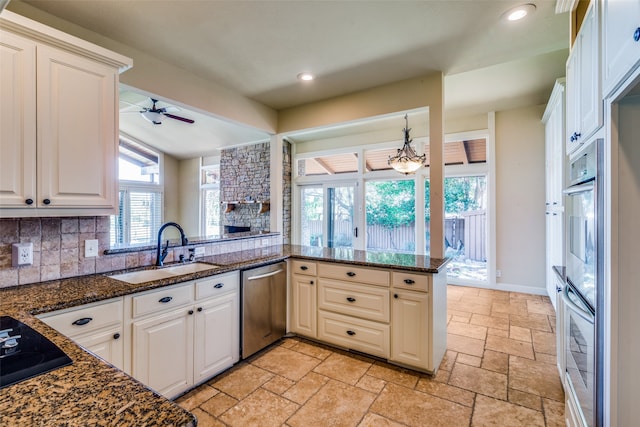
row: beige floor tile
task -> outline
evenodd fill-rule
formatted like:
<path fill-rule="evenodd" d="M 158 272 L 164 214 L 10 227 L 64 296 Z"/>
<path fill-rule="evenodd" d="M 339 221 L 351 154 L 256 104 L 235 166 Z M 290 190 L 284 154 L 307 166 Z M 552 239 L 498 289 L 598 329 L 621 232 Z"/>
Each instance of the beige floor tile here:
<path fill-rule="evenodd" d="M 315 367 L 314 372 L 352 385 L 355 385 L 364 374 L 365 374 L 372 364 L 353 357 L 337 353 L 333 353 L 319 365 Z"/>
<path fill-rule="evenodd" d="M 552 332 L 548 316 L 541 314 L 532 313 L 528 315 L 514 314 L 510 315 L 510 324 L 515 326 L 519 326 L 524 328 L 528 328 L 534 330 L 538 330 L 546 332 Z"/>
<path fill-rule="evenodd" d="M 486 296 L 480 295 L 480 291 L 477 295 L 466 295 L 468 294 L 463 295 L 459 302 L 464 303 L 479 304 L 484 305 L 488 307 L 492 307 L 491 306 L 495 300 L 492 296 Z"/>
<path fill-rule="evenodd" d="M 555 311 L 551 303 L 548 299 L 544 301 L 537 301 L 527 300 L 527 309 L 529 313 L 533 313 L 549 315 L 555 315 Z"/>
<path fill-rule="evenodd" d="M 277 374 L 294 381 L 298 381 L 319 364 L 322 360 L 292 350 L 287 348 L 279 347 L 274 348 L 251 362 L 254 365 L 270 372 Z"/>
<path fill-rule="evenodd" d="M 509 336 L 509 329 L 504 329 L 488 328 L 487 335 L 488 336 L 496 336 L 504 338 L 508 338 Z"/>
<path fill-rule="evenodd" d="M 558 401 L 564 401 L 564 394 L 556 366 L 542 362 L 514 356 L 510 356 L 509 367 L 509 387 L 518 390 L 533 394 Z"/>
<path fill-rule="evenodd" d="M 454 334 L 468 337 L 483 340 L 486 338 L 487 332 L 487 327 L 483 326 L 457 322 L 453 321 L 448 324 L 447 331 L 450 334 Z"/>
<path fill-rule="evenodd" d="M 293 386 L 286 391 L 283 396 L 299 404 L 303 404 L 323 386 L 329 381 L 328 377 L 311 372 L 310 372 Z"/>
<path fill-rule="evenodd" d="M 484 326 L 489 328 L 502 329 L 509 330 L 509 316 L 491 316 L 479 314 L 473 314 L 471 317 L 470 323 L 475 325 Z"/>
<path fill-rule="evenodd" d="M 542 411 L 542 400 L 540 396 L 524 392 L 514 389 L 509 389 L 508 393 L 509 397 L 509 402 L 530 408 L 538 411 Z"/>
<path fill-rule="evenodd" d="M 556 335 L 553 333 L 546 332 L 534 330 L 533 329 L 532 334 L 534 351 L 537 353 L 543 353 L 550 354 L 556 356 Z"/>
<path fill-rule="evenodd" d="M 453 365 L 454 364 L 458 353 L 454 351 L 448 349 L 445 353 L 438 369 L 450 371 L 452 369 Z"/>
<path fill-rule="evenodd" d="M 534 359 L 533 347 L 531 343 L 489 335 L 486 341 L 486 349 L 497 351 L 527 358 Z"/>
<path fill-rule="evenodd" d="M 219 417 L 219 419 L 230 426 L 243 426 L 279 427 L 297 410 L 299 406 L 289 400 L 263 389 L 259 389 L 237 405 L 230 409 Z"/>
<path fill-rule="evenodd" d="M 182 396 L 176 400 L 176 403 L 185 409 L 190 411 L 198 406 L 208 400 L 219 392 L 219 391 L 212 387 L 206 384 L 201 386 Z"/>
<path fill-rule="evenodd" d="M 542 398 L 543 406 L 546 423 L 546 427 L 565 427 L 564 410 L 565 407 L 563 402 L 560 402 L 548 399 Z"/>
<path fill-rule="evenodd" d="M 274 374 L 250 364 L 243 364 L 224 375 L 212 384 L 213 387 L 237 399 L 241 399 L 245 397 L 274 377 Z M 276 346 L 272 352 L 278 348 Z"/>
<path fill-rule="evenodd" d="M 331 380 L 325 385 L 286 422 L 292 427 L 306 427 L 310 425 L 318 426 L 345 427 L 356 426 L 363 417 L 374 400 L 376 395 L 356 387 L 335 380 Z"/>
<path fill-rule="evenodd" d="M 367 413 L 362 420 L 358 425 L 358 427 L 403 427 L 403 425 L 390 420 L 379 415 L 374 413 Z"/>
<path fill-rule="evenodd" d="M 448 306 L 447 314 L 451 316 L 451 320 L 456 319 L 455 321 L 461 322 L 464 323 L 468 323 L 470 320 L 472 316 L 472 312 L 457 310 L 452 308 L 452 304 Z"/>
<path fill-rule="evenodd" d="M 323 360 L 330 355 L 332 351 L 320 345 L 316 344 L 312 344 L 304 341 L 301 341 L 289 348 L 293 350 L 307 355 L 318 359 Z"/>
<path fill-rule="evenodd" d="M 530 328 L 523 328 L 518 326 L 512 325 L 509 331 L 509 338 L 521 341 L 532 342 L 532 337 Z"/>
<path fill-rule="evenodd" d="M 484 369 L 504 374 L 507 374 L 509 369 L 509 355 L 505 353 L 493 351 L 494 350 L 485 350 L 481 366 Z"/>
<path fill-rule="evenodd" d="M 508 301 L 510 300 L 510 296 L 509 292 L 505 291 L 496 290 L 488 289 L 480 289 L 478 295 L 481 297 L 490 297 L 495 301 Z"/>
<path fill-rule="evenodd" d="M 413 371 L 378 362 L 371 366 L 367 372 L 368 375 L 409 388 L 413 388 L 417 383 L 420 375 Z"/>
<path fill-rule="evenodd" d="M 508 302 L 494 302 L 491 308 L 491 314 L 497 313 L 510 314 L 518 314 L 527 313 L 527 305 L 526 301 L 516 301 L 512 300 Z"/>
<path fill-rule="evenodd" d="M 461 353 L 456 360 L 456 363 L 461 363 L 472 366 L 476 367 L 480 367 L 481 366 L 482 358 L 477 356 L 468 355 L 463 353 Z"/>
<path fill-rule="evenodd" d="M 463 389 L 439 382 L 429 378 L 421 378 L 415 388 L 415 390 L 430 394 L 435 396 L 461 404 L 465 406 L 472 407 L 474 402 L 475 393 Z"/>
<path fill-rule="evenodd" d="M 199 408 L 194 408 L 196 409 L 191 410 L 192 414 L 197 418 L 197 427 L 225 427 L 225 424 L 218 420 L 210 414 Z"/>
<path fill-rule="evenodd" d="M 199 407 L 208 413 L 214 416 L 219 416 L 230 408 L 237 404 L 238 400 L 224 393 L 218 393 L 213 397 L 202 404 Z"/>
<path fill-rule="evenodd" d="M 425 393 L 409 389 L 393 384 L 388 384 L 371 407 L 371 411 L 397 422 L 410 426 L 423 427 L 433 427 L 468 426 L 471 413 L 471 408 Z"/>
<path fill-rule="evenodd" d="M 447 349 L 461 353 L 473 355 L 479 357 L 483 355 L 485 345 L 485 341 L 453 334 L 447 334 Z"/>
<path fill-rule="evenodd" d="M 557 359 L 556 355 L 549 354 L 543 353 L 536 353 L 535 357 L 537 361 L 557 366 Z"/>
<path fill-rule="evenodd" d="M 507 400 L 507 375 L 474 367 L 461 364 L 456 364 L 451 374 L 448 384 L 454 386 L 467 390 L 504 400 Z"/>
<path fill-rule="evenodd" d="M 522 426 L 531 427 L 545 427 L 545 422 L 542 412 L 537 411 L 482 395 L 477 395 L 471 426 L 476 427 L 486 427 L 490 426 L 501 427 L 518 427 Z"/>
<path fill-rule="evenodd" d="M 261 387 L 272 392 L 280 395 L 293 386 L 296 382 L 278 375 L 276 375 L 270 380 L 263 384 Z"/>
<path fill-rule="evenodd" d="M 450 377 L 451 371 L 442 370 L 438 370 L 436 374 L 433 378 L 433 380 L 439 382 L 444 383 L 448 383 Z"/>
<path fill-rule="evenodd" d="M 364 375 L 358 382 L 356 386 L 365 390 L 378 394 L 383 389 L 387 382 L 385 380 L 368 375 Z"/>
<path fill-rule="evenodd" d="M 491 309 L 492 305 L 488 305 L 475 303 L 468 300 L 466 301 L 458 301 L 452 302 L 449 306 L 451 309 L 450 313 L 454 314 L 453 311 L 468 312 L 466 313 L 489 315 L 491 314 Z"/>

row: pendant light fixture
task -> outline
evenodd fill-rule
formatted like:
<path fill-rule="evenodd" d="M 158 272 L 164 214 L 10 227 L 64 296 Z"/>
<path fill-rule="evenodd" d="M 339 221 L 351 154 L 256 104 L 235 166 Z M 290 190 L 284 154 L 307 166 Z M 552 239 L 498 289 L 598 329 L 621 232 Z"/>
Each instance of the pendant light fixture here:
<path fill-rule="evenodd" d="M 409 136 L 410 128 L 408 128 L 408 115 L 405 114 L 405 128 L 403 129 L 404 135 L 404 144 L 402 148 L 397 150 L 397 155 L 389 157 L 388 164 L 397 171 L 406 175 L 415 173 L 424 163 L 426 159 L 426 154 L 418 155 L 410 145 L 412 141 Z"/>

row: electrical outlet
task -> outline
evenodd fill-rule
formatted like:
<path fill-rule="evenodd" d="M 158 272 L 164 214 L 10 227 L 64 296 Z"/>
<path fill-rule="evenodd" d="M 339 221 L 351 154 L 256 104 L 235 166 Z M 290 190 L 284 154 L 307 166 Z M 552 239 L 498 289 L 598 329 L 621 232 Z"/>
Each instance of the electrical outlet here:
<path fill-rule="evenodd" d="M 270 239 L 261 239 L 261 244 L 263 247 L 268 246 L 269 246 Z"/>
<path fill-rule="evenodd" d="M 33 243 L 29 242 L 30 243 L 16 243 L 12 245 L 12 266 L 15 267 L 33 264 Z"/>
<path fill-rule="evenodd" d="M 501 277 L 501 270 L 497 269 L 496 272 L 496 276 L 497 278 Z"/>
<path fill-rule="evenodd" d="M 96 257 L 98 256 L 98 245 L 99 241 L 96 239 L 88 239 L 90 240 L 85 240 L 85 258 Z"/>
<path fill-rule="evenodd" d="M 202 245 L 201 247 L 196 247 L 195 250 L 194 255 L 197 257 L 201 257 L 205 255 L 205 249 Z"/>

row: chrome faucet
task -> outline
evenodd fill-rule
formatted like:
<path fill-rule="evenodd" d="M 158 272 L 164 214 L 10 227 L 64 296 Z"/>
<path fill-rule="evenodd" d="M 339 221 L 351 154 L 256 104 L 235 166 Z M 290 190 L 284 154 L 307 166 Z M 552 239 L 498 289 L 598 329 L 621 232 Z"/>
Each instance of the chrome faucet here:
<path fill-rule="evenodd" d="M 162 244 L 162 234 L 165 228 L 172 226 L 178 229 L 180 233 L 181 239 L 181 245 L 185 247 L 188 243 L 188 240 L 181 226 L 174 222 L 167 222 L 161 226 L 158 232 L 157 244 L 156 259 L 156 266 L 162 266 L 164 260 L 168 254 L 168 250 L 169 240 L 166 241 L 166 245 L 161 252 Z"/>

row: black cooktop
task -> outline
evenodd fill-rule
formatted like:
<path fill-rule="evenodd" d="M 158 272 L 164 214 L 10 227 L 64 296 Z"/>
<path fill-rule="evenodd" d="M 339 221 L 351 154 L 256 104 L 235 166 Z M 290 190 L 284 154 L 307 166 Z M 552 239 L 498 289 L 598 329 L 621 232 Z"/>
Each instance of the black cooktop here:
<path fill-rule="evenodd" d="M 9 316 L 0 316 L 0 388 L 5 387 L 70 364 L 72 360 L 52 342 L 25 324 Z"/>

